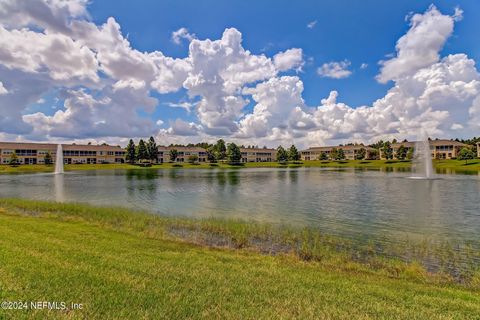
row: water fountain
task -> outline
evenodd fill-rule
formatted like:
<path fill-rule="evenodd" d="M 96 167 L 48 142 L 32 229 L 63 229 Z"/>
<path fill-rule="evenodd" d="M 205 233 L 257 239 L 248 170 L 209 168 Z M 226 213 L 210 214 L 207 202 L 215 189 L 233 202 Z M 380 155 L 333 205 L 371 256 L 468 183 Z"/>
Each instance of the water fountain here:
<path fill-rule="evenodd" d="M 433 179 L 433 169 L 431 153 L 429 140 L 427 135 L 423 133 L 423 139 L 417 142 L 415 146 L 415 154 L 414 163 L 415 173 L 418 175 L 412 178 L 420 179 Z"/>
<path fill-rule="evenodd" d="M 63 153 L 63 149 L 61 144 L 58 144 L 56 154 L 55 170 L 55 174 L 63 174 L 64 172 L 64 164 Z"/>

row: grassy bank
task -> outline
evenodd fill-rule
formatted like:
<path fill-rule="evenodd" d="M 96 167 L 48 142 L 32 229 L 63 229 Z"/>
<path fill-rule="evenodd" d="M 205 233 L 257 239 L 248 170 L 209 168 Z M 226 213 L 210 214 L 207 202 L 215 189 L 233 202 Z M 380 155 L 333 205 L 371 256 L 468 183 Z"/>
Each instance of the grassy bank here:
<path fill-rule="evenodd" d="M 0 310 L 0 318 L 95 318 L 108 319 L 171 318 L 265 319 L 280 318 L 368 319 L 372 318 L 399 319 L 476 319 L 480 313 L 480 279 L 476 273 L 460 284 L 447 274 L 430 274 L 416 262 L 408 263 L 367 254 L 361 259 L 352 259 L 349 243 L 309 230 L 298 230 L 234 221 L 177 219 L 160 217 L 124 209 L 99 208 L 75 204 L 60 204 L 8 199 L 0 199 L 0 300 L 23 301 L 63 301 L 83 304 L 83 309 L 74 311 L 34 311 Z"/>
<path fill-rule="evenodd" d="M 226 163 L 216 163 L 212 164 L 208 163 L 192 164 L 186 163 L 180 164 L 168 163 L 153 165 L 150 167 L 140 167 L 135 165 L 125 164 L 86 164 L 66 165 L 64 170 L 69 171 L 94 170 L 133 169 L 166 169 L 183 168 L 187 169 L 198 168 L 204 169 L 221 168 L 225 169 L 238 168 L 255 168 L 259 167 L 282 168 L 309 167 L 357 168 L 376 169 L 388 170 L 391 169 L 411 169 L 412 163 L 408 161 L 363 160 L 350 160 L 348 161 L 302 161 L 294 163 L 283 164 L 275 162 L 252 163 L 248 163 L 240 165 L 230 165 Z M 434 160 L 433 163 L 435 168 L 440 172 L 476 172 L 480 171 L 480 159 L 470 160 L 466 165 L 465 161 L 455 160 Z M 0 173 L 21 173 L 50 172 L 54 172 L 54 166 L 40 165 L 23 165 L 15 167 L 7 165 L 0 165 Z"/>

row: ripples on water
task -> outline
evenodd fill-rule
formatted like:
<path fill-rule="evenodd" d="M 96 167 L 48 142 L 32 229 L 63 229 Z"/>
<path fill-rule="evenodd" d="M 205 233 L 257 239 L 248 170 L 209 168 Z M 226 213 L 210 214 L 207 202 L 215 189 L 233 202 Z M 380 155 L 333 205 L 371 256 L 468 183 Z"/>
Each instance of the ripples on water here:
<path fill-rule="evenodd" d="M 306 226 L 319 229 L 323 232 L 359 241 L 376 241 L 381 244 L 417 242 L 442 243 L 468 243 L 478 248 L 480 229 L 480 176 L 443 174 L 439 180 L 421 180 L 409 179 L 411 172 L 322 168 L 266 169 L 221 169 L 127 170 L 71 172 L 62 176 L 45 174 L 5 175 L 0 176 L 0 196 L 45 200 L 84 202 L 96 205 L 109 205 L 122 206 L 176 216 L 236 218 L 300 227 Z M 453 251 L 465 252 L 461 247 L 452 245 Z"/>

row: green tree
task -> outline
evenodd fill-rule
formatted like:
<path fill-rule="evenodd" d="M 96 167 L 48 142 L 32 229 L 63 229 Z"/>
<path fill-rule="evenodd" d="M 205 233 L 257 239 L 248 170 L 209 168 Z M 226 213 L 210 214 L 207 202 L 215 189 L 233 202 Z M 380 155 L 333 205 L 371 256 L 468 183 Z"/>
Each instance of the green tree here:
<path fill-rule="evenodd" d="M 465 164 L 466 164 L 469 162 L 467 161 L 475 158 L 475 154 L 471 149 L 463 147 L 460 151 L 457 158 L 460 160 L 465 160 Z"/>
<path fill-rule="evenodd" d="M 152 137 L 150 137 L 147 143 L 147 151 L 148 159 L 152 161 L 153 162 L 157 162 L 158 158 L 158 149 L 154 138 Z"/>
<path fill-rule="evenodd" d="M 281 146 L 280 145 L 277 149 L 276 158 L 277 162 L 287 162 L 288 160 L 288 152 Z"/>
<path fill-rule="evenodd" d="M 397 150 L 396 155 L 395 155 L 397 159 L 401 160 L 405 160 L 405 159 L 407 155 L 408 150 L 404 145 L 400 145 L 398 149 Z"/>
<path fill-rule="evenodd" d="M 170 160 L 171 162 L 175 162 L 178 156 L 178 152 L 177 149 L 171 149 L 169 153 Z"/>
<path fill-rule="evenodd" d="M 409 147 L 406 156 L 407 161 L 408 160 L 412 160 L 414 157 L 414 149 L 413 147 Z"/>
<path fill-rule="evenodd" d="M 318 158 L 318 160 L 319 160 L 323 161 L 328 160 L 328 156 L 325 152 L 321 152 Z"/>
<path fill-rule="evenodd" d="M 215 163 L 217 159 L 216 158 L 215 146 L 211 146 L 206 149 L 207 159 L 210 163 Z"/>
<path fill-rule="evenodd" d="M 300 160 L 300 154 L 295 146 L 295 145 L 291 144 L 293 145 L 289 148 L 288 155 L 288 159 L 291 161 L 296 161 Z"/>
<path fill-rule="evenodd" d="M 335 160 L 339 160 L 337 161 L 344 160 L 345 158 L 345 154 L 343 150 L 344 149 L 338 149 Z"/>
<path fill-rule="evenodd" d="M 44 158 L 44 162 L 47 166 L 48 165 L 52 164 L 53 161 L 52 156 L 50 152 L 47 152 L 47 153 Z"/>
<path fill-rule="evenodd" d="M 369 150 L 368 153 L 368 159 L 375 160 L 379 160 L 379 153 L 378 149 L 372 149 L 374 150 Z"/>
<path fill-rule="evenodd" d="M 13 152 L 10 156 L 9 160 L 9 164 L 12 165 L 17 165 L 19 164 L 19 160 L 15 152 Z"/>
<path fill-rule="evenodd" d="M 225 141 L 223 139 L 219 139 L 215 145 L 215 147 L 216 159 L 220 160 L 224 160 L 226 157 L 226 155 L 227 149 L 225 145 Z"/>
<path fill-rule="evenodd" d="M 199 159 L 197 155 L 193 154 L 194 155 L 190 155 L 188 158 L 188 162 L 192 164 L 196 163 L 197 161 L 198 163 L 198 159 Z"/>
<path fill-rule="evenodd" d="M 338 149 L 336 148 L 332 148 L 332 150 L 330 152 L 330 159 L 332 160 L 336 160 L 337 158 L 338 153 Z"/>
<path fill-rule="evenodd" d="M 135 144 L 132 139 L 130 139 L 128 145 L 127 143 L 126 152 L 126 156 L 125 154 L 126 162 L 132 164 L 135 162 L 136 156 L 136 148 Z"/>
<path fill-rule="evenodd" d="M 364 148 L 360 148 L 356 154 L 355 155 L 355 159 L 360 160 L 361 160 L 365 159 L 366 155 L 366 149 Z"/>
<path fill-rule="evenodd" d="M 227 147 L 227 157 L 229 162 L 232 163 L 239 163 L 242 157 L 240 149 L 235 143 L 229 143 Z"/>
<path fill-rule="evenodd" d="M 390 142 L 386 141 L 388 142 L 385 142 L 382 150 L 383 154 L 384 157 L 388 160 L 394 159 L 393 158 L 393 148 L 391 146 Z"/>
<path fill-rule="evenodd" d="M 370 147 L 374 148 L 375 149 L 380 149 L 384 146 L 384 142 L 383 140 L 379 140 L 379 141 L 375 143 L 370 145 Z"/>
<path fill-rule="evenodd" d="M 143 139 L 140 139 L 137 150 L 137 157 L 136 155 L 137 160 L 141 162 L 148 159 L 149 158 L 147 148 L 145 143 Z"/>

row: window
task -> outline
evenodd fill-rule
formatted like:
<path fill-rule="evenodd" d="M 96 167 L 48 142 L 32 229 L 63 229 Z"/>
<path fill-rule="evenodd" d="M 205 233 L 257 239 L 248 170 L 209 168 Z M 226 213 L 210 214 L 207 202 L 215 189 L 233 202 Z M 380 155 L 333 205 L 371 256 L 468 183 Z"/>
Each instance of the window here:
<path fill-rule="evenodd" d="M 36 156 L 37 154 L 37 150 L 23 149 L 18 149 L 14 151 L 17 155 L 18 156 Z"/>

